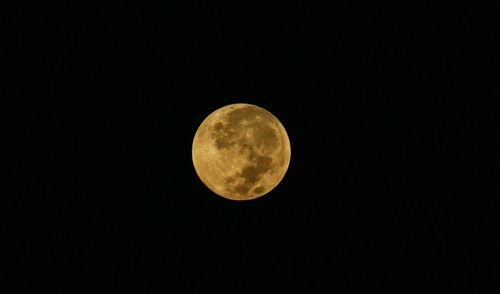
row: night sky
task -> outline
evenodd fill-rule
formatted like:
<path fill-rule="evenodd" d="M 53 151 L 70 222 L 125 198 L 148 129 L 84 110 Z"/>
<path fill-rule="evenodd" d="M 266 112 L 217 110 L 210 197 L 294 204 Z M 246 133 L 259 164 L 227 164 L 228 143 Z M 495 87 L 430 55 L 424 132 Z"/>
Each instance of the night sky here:
<path fill-rule="evenodd" d="M 250 2 L 226 7 L 211 1 L 165 2 L 155 7 L 123 0 L 119 5 L 24 4 L 13 17 L 21 21 L 13 27 L 15 50 L 9 51 L 18 69 L 15 107 L 8 117 L 15 147 L 8 155 L 14 162 L 6 181 L 14 192 L 7 193 L 7 211 L 14 214 L 6 220 L 9 239 L 4 265 L 8 272 L 0 278 L 0 293 L 19 293 L 27 287 L 55 293 L 115 293 L 124 289 L 142 293 L 181 293 L 195 290 L 222 293 L 264 293 L 273 288 L 288 293 L 324 293 L 380 290 L 386 293 L 422 293 L 429 290 L 463 289 L 473 293 L 488 293 L 499 286 L 491 255 L 500 223 L 490 195 L 498 195 L 499 156 L 487 156 L 499 132 L 487 132 L 482 124 L 494 126 L 493 100 L 484 99 L 498 94 L 498 80 L 489 73 L 498 54 L 488 46 L 498 36 L 490 31 L 495 19 L 486 16 L 490 7 L 446 5 L 423 1 L 418 5 L 385 6 L 378 3 L 339 2 L 332 7 L 313 7 L 309 4 L 259 5 Z M 252 103 L 271 111 L 288 131 L 292 152 L 289 170 L 280 184 L 270 193 L 253 201 L 233 202 L 213 194 L 197 177 L 191 158 L 192 139 L 199 125 L 210 112 L 230 103 Z"/>

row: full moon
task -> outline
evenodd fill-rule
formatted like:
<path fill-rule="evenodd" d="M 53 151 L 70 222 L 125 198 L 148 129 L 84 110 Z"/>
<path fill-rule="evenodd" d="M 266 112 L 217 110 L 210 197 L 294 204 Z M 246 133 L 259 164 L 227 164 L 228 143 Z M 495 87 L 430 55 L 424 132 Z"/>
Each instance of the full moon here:
<path fill-rule="evenodd" d="M 212 191 L 222 197 L 233 200 L 251 200 L 267 194 L 281 182 L 288 168 L 291 155 L 291 150 L 288 136 L 281 122 L 267 110 L 252 104 L 239 103 L 225 106 L 212 112 L 200 125 L 195 134 L 192 147 L 192 159 L 197 174 L 203 183 Z"/>

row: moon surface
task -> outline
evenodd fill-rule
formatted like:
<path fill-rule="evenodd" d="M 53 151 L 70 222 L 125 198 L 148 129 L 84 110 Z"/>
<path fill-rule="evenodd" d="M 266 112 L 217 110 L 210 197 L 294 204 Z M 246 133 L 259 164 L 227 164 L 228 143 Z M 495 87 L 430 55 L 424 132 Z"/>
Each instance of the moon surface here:
<path fill-rule="evenodd" d="M 225 198 L 233 200 L 251 200 L 267 194 L 281 182 L 288 168 L 291 155 L 290 141 L 282 124 L 275 116 L 265 109 L 251 104 L 239 103 L 225 106 L 211 113 L 201 124 L 195 134 L 192 147 L 192 159 L 197 174 L 203 183 L 213 192 Z"/>

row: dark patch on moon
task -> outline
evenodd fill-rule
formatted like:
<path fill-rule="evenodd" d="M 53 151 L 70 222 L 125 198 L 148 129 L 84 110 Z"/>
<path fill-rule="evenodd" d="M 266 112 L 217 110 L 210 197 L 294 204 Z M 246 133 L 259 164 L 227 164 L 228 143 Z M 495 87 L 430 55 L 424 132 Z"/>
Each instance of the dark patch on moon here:
<path fill-rule="evenodd" d="M 227 114 L 227 119 L 229 123 L 230 124 L 234 125 L 239 123 L 244 120 L 251 121 L 255 120 L 255 119 L 257 115 L 257 111 L 258 110 L 253 107 L 249 106 L 244 106 L 244 107 L 232 110 L 232 111 Z"/>
<path fill-rule="evenodd" d="M 246 184 L 241 184 L 237 186 L 234 189 L 235 192 L 241 194 L 245 194 L 250 190 L 250 186 Z"/>
<path fill-rule="evenodd" d="M 260 123 L 256 123 L 255 126 L 255 136 L 256 144 L 259 146 L 263 146 L 263 145 L 272 150 L 273 149 L 277 147 L 279 143 L 279 139 L 276 133 L 272 128 L 267 125 L 264 125 Z"/>
<path fill-rule="evenodd" d="M 215 141 L 217 149 L 228 149 L 235 144 L 233 143 L 235 142 L 231 142 L 229 138 L 226 136 L 220 136 L 222 137 L 217 137 Z"/>
<path fill-rule="evenodd" d="M 236 187 L 235 191 L 239 193 L 244 193 L 248 192 L 253 185 L 261 179 L 263 174 L 270 170 L 272 165 L 272 158 L 267 156 L 255 156 L 255 164 L 251 165 L 245 167 L 239 175 L 241 177 L 244 179 L 244 183 Z"/>
<path fill-rule="evenodd" d="M 256 187 L 253 191 L 253 192 L 258 194 L 263 192 L 264 190 L 265 189 L 261 186 Z"/>
<path fill-rule="evenodd" d="M 234 129 L 232 126 L 228 125 L 224 125 L 220 122 L 218 122 L 214 124 L 213 128 L 213 132 L 211 133 L 211 137 L 215 140 L 215 144 L 218 149 L 228 149 L 236 143 L 231 139 L 233 138 L 235 134 Z"/>
<path fill-rule="evenodd" d="M 271 167 L 272 165 L 272 158 L 268 156 L 258 156 L 257 158 L 256 167 L 256 171 L 260 174 L 267 172 Z"/>
<path fill-rule="evenodd" d="M 213 128 L 215 131 L 219 131 L 223 128 L 223 124 L 221 122 L 217 122 L 213 127 Z"/>
<path fill-rule="evenodd" d="M 252 151 L 249 157 L 253 157 L 254 164 L 246 166 L 242 170 L 238 175 L 244 182 L 233 188 L 232 191 L 241 195 L 248 193 L 253 186 L 261 179 L 263 174 L 265 174 L 272 169 L 272 158 L 267 156 L 256 156 L 255 152 Z M 256 188 L 255 187 L 254 192 L 256 193 L 260 193 L 264 191 L 264 187 L 260 186 Z M 234 183 L 235 179 L 230 177 L 226 181 L 229 183 Z"/>
<path fill-rule="evenodd" d="M 245 183 L 247 183 L 251 184 L 257 182 L 260 178 L 259 173 L 257 167 L 252 165 L 253 166 L 247 166 L 243 169 L 241 173 L 241 177 L 243 177 L 245 181 Z"/>

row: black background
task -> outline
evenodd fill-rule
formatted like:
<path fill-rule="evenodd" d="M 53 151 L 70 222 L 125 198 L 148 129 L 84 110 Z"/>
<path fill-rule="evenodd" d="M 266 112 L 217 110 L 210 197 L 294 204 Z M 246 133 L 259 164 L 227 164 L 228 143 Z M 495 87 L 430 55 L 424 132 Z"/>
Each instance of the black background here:
<path fill-rule="evenodd" d="M 285 5 L 242 3 L 226 6 L 210 2 L 164 3 L 155 7 L 126 1 L 116 5 L 22 4 L 13 17 L 21 21 L 14 27 L 16 77 L 20 81 L 11 118 L 15 149 L 9 155 L 15 163 L 6 180 L 13 188 L 6 208 L 15 215 L 7 220 L 12 246 L 7 246 L 6 275 L 2 275 L 0 287 L 16 294 L 25 288 L 49 289 L 51 293 L 112 292 L 124 289 L 147 293 L 177 293 L 195 289 L 225 293 L 265 291 L 272 288 L 308 292 L 385 290 L 400 293 L 419 293 L 423 290 L 467 289 L 480 294 L 498 287 L 491 253 L 499 223 L 490 196 L 498 181 L 498 156 L 487 156 L 498 133 L 486 131 L 483 125 L 493 125 L 493 93 L 498 94 L 498 81 L 489 72 L 498 56 L 490 46 L 496 37 L 491 28 L 496 20 L 487 14 L 491 7 L 425 2 L 396 6 L 340 2 L 332 7 L 313 7 L 307 3 Z M 249 202 L 233 202 L 212 194 L 197 177 L 191 161 L 191 141 L 200 122 L 218 107 L 237 102 L 252 103 L 270 110 L 285 126 L 292 144 L 291 165 L 282 183 L 267 196 Z"/>

